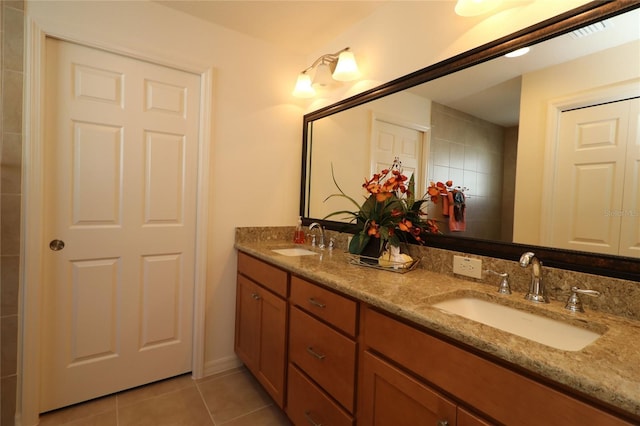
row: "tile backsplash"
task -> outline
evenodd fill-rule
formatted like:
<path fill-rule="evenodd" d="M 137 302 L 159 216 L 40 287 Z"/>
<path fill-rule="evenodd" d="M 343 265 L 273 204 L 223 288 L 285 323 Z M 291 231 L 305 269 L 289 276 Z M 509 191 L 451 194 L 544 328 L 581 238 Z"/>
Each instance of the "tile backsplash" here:
<path fill-rule="evenodd" d="M 586 310 L 591 309 L 640 321 L 640 282 L 619 279 L 548 267 L 543 267 L 543 277 L 548 295 L 550 299 L 565 302 L 569 296 L 571 286 L 577 286 L 584 289 L 593 289 L 602 293 L 599 298 L 584 296 L 580 298 Z M 429 247 L 412 245 L 407 249 L 412 257 L 421 259 L 419 267 L 443 274 L 452 275 L 453 255 L 461 255 L 481 259 L 483 269 L 490 269 L 501 272 L 507 272 L 512 290 L 524 293 L 528 290 L 531 270 L 520 267 L 518 262 L 490 257 L 469 254 Z M 294 227 L 249 227 L 236 229 L 236 241 L 246 242 L 291 241 L 293 245 Z M 346 250 L 347 240 L 350 235 L 326 230 L 327 239 L 333 237 L 336 243 L 336 250 Z M 488 275 L 482 279 L 462 278 L 497 287 L 499 283 L 499 277 Z"/>

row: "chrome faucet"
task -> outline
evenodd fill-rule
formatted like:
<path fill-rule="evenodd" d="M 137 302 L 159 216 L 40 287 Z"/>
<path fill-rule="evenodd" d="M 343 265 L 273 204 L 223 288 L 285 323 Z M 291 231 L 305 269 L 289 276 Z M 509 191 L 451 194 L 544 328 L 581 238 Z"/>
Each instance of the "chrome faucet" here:
<path fill-rule="evenodd" d="M 309 231 L 310 231 L 315 228 L 319 228 L 320 229 L 320 233 L 318 246 L 321 250 L 325 248 L 325 240 L 324 227 L 318 223 L 316 222 L 312 222 L 309 227 Z"/>
<path fill-rule="evenodd" d="M 509 277 L 508 273 L 502 273 L 487 269 L 485 272 L 488 273 L 501 277 L 501 280 L 498 289 L 498 293 L 503 294 L 507 294 L 507 295 L 511 294 L 511 291 L 508 279 Z"/>
<path fill-rule="evenodd" d="M 533 252 L 525 252 L 521 257 L 519 262 L 521 267 L 525 268 L 531 264 L 532 270 L 531 280 L 529 290 L 525 297 L 526 300 L 538 303 L 549 303 L 547 295 L 546 297 L 542 274 L 542 262 L 537 258 Z"/>
<path fill-rule="evenodd" d="M 573 312 L 585 312 L 581 301 L 578 295 L 581 294 L 587 295 L 595 297 L 600 297 L 601 293 L 597 291 L 593 290 L 585 289 L 581 289 L 575 286 L 571 287 L 571 294 L 567 301 L 564 308 Z"/>

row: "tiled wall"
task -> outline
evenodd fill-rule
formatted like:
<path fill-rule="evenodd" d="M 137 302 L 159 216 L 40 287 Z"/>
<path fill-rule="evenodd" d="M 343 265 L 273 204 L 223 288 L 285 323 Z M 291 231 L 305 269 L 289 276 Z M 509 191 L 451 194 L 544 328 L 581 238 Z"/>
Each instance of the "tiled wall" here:
<path fill-rule="evenodd" d="M 465 236 L 486 239 L 511 241 L 510 230 L 512 226 L 504 223 L 510 219 L 502 217 L 503 207 L 503 163 L 505 156 L 504 150 L 506 129 L 500 126 L 434 102 L 432 106 L 431 121 L 433 131 L 431 142 L 431 155 L 429 159 L 429 179 L 435 181 L 453 180 L 454 186 L 468 187 L 466 203 L 467 207 Z M 430 207 L 429 216 L 438 220 L 447 220 L 439 215 L 438 206 Z M 448 232 L 448 226 L 440 226 L 444 233 Z M 508 230 L 506 236 L 501 235 L 503 227 Z M 506 185 L 507 190 L 514 185 Z"/>
<path fill-rule="evenodd" d="M 9 426 L 14 424 L 16 393 L 17 330 L 18 320 L 18 279 L 20 244 L 21 167 L 22 139 L 23 71 L 24 45 L 24 1 L 0 0 L 0 114 L 2 118 L 0 125 L 0 304 L 0 338 L 1 342 L 0 365 L 0 425 Z"/>

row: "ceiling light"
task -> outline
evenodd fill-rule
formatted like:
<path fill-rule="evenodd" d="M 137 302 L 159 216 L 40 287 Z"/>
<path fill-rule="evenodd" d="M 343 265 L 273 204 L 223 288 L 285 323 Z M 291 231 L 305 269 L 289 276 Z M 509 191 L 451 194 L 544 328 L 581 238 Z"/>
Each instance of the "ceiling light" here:
<path fill-rule="evenodd" d="M 508 53 L 503 56 L 510 58 L 513 58 L 525 55 L 526 54 L 530 51 L 530 48 L 528 47 L 524 47 Z"/>
<path fill-rule="evenodd" d="M 327 88 L 333 85 L 338 81 L 352 81 L 358 79 L 360 75 L 354 55 L 348 47 L 335 53 L 322 55 L 309 67 L 300 73 L 293 93 L 295 97 L 308 98 L 315 96 L 315 89 Z M 310 77 L 313 70 L 313 79 Z"/>
<path fill-rule="evenodd" d="M 486 13 L 494 9 L 499 6 L 502 0 L 458 0 L 455 9 L 456 14 L 465 17 L 469 17 L 481 15 Z"/>

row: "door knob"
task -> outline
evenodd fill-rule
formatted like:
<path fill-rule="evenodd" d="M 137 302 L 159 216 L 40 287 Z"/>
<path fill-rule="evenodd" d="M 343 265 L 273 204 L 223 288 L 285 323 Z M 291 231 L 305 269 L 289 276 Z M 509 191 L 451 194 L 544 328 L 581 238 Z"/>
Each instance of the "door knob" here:
<path fill-rule="evenodd" d="M 56 239 L 55 239 L 50 242 L 49 246 L 52 251 L 58 251 L 62 250 L 65 246 L 65 245 L 64 241 Z"/>

